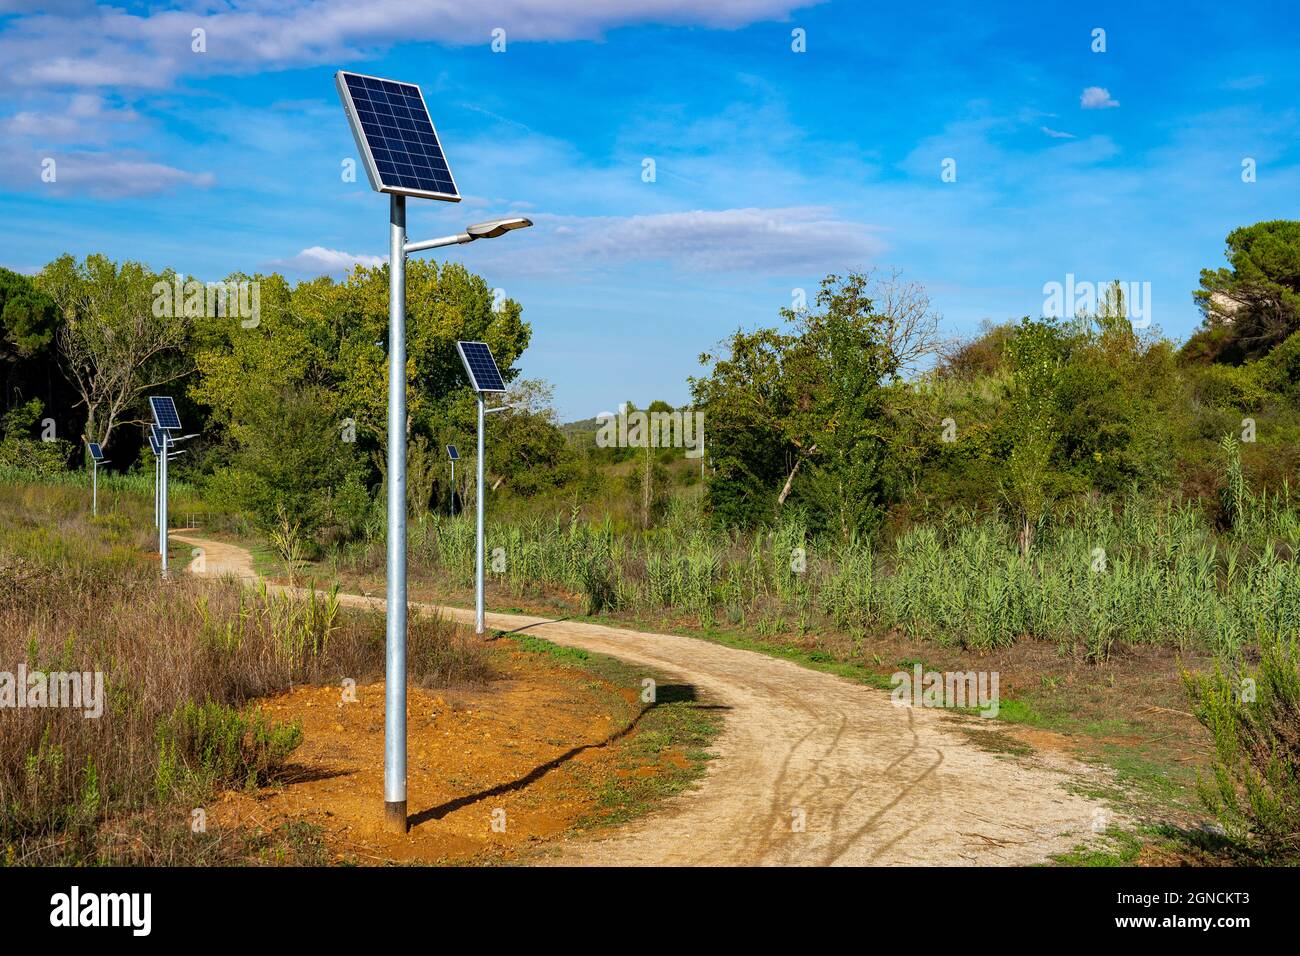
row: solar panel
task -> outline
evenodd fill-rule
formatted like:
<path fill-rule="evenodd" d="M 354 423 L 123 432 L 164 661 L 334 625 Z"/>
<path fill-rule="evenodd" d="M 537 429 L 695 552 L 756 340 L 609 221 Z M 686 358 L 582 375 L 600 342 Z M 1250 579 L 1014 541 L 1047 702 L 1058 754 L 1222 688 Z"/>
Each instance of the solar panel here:
<path fill-rule="evenodd" d="M 160 428 L 166 430 L 179 430 L 181 426 L 173 398 L 168 396 L 151 396 L 149 400 L 156 425 Z"/>
<path fill-rule="evenodd" d="M 457 347 L 470 379 L 472 387 L 478 392 L 505 392 L 506 388 L 496 362 L 488 346 L 481 342 L 457 342 Z"/>
<path fill-rule="evenodd" d="M 459 202 L 460 197 L 419 86 L 343 71 L 336 73 L 336 84 L 359 151 L 363 157 L 372 187 L 377 191 Z"/>
<path fill-rule="evenodd" d="M 89 451 L 92 458 L 95 462 L 100 463 L 105 461 L 101 445 L 98 443 L 92 442 L 88 444 Z"/>
<path fill-rule="evenodd" d="M 151 450 L 154 455 L 157 456 L 161 454 L 161 445 L 156 435 L 157 429 L 155 427 L 151 429 L 148 439 Z"/>
<path fill-rule="evenodd" d="M 451 461 L 459 460 L 459 453 L 457 447 L 454 445 L 448 445 L 446 446 L 449 458 Z"/>

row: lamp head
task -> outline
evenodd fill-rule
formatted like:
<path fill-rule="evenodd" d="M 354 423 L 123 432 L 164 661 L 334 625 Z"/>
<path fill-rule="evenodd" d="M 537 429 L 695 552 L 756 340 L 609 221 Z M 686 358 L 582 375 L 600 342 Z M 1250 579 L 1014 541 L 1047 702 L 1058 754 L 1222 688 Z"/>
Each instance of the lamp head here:
<path fill-rule="evenodd" d="M 494 220 L 468 226 L 465 231 L 473 240 L 498 237 L 510 231 L 529 227 L 533 225 L 532 220 L 520 217 Z"/>

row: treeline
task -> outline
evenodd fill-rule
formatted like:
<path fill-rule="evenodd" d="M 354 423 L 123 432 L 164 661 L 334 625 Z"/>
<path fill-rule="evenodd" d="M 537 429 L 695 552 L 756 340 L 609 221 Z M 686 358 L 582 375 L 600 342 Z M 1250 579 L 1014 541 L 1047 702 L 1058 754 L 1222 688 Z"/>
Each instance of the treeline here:
<path fill-rule="evenodd" d="M 265 530 L 285 524 L 323 540 L 360 535 L 368 525 L 382 527 L 386 424 L 388 285 L 386 268 L 359 269 L 342 282 L 324 278 L 292 285 L 279 275 L 234 275 L 216 285 L 180 281 L 175 274 L 93 255 L 80 262 L 64 255 L 31 278 L 8 272 L 0 274 L 0 368 L 4 412 L 0 464 L 61 469 L 80 460 L 83 441 L 100 441 L 117 468 L 147 465 L 148 395 L 174 394 L 187 432 L 197 433 L 177 469 L 224 509 L 242 512 Z M 472 453 L 476 411 L 454 345 L 457 339 L 487 341 L 502 366 L 516 411 L 492 417 L 488 482 L 526 493 L 570 480 L 574 463 L 549 407 L 547 386 L 521 379 L 515 366 L 532 333 L 515 300 L 496 301 L 486 281 L 459 266 L 412 262 L 407 274 L 409 493 L 412 514 L 448 507 L 467 494 L 472 468 L 458 470 L 459 493 L 450 487 L 445 444 Z"/>
<path fill-rule="evenodd" d="M 1284 490 L 1300 456 L 1300 222 L 1275 221 L 1238 229 L 1227 238 L 1227 267 L 1203 270 L 1196 296 L 1204 325 L 1183 345 L 1130 321 L 1120 286 L 1103 295 L 1094 314 L 991 325 L 966 342 L 946 341 L 924 290 L 894 273 L 829 276 L 809 309 L 785 310 L 783 326 L 733 334 L 690 382 L 695 410 L 704 414 L 704 459 L 686 461 L 680 449 L 597 447 L 594 422 L 558 427 L 546 384 L 522 379 L 516 367 L 532 336 L 517 301 L 497 301 L 485 280 L 460 266 L 413 262 L 408 273 L 409 505 L 411 513 L 454 512 L 472 493 L 475 408 L 453 345 L 458 338 L 488 341 L 504 370 L 517 411 L 489 417 L 488 483 L 492 493 L 556 512 L 618 510 L 620 527 L 648 528 L 662 521 L 671 500 L 702 481 L 704 511 L 722 527 L 752 529 L 795 518 L 811 532 L 848 542 L 962 511 L 994 515 L 1013 524 L 1021 553 L 1029 553 L 1054 510 L 1071 502 L 1138 494 L 1195 501 L 1219 528 L 1231 527 L 1248 495 Z M 279 275 L 228 276 L 229 300 L 170 272 L 93 255 L 80 262 L 64 255 L 32 278 L 0 270 L 0 463 L 53 472 L 78 464 L 85 439 L 103 443 L 116 468 L 149 467 L 144 432 L 148 394 L 174 394 L 193 439 L 177 470 L 224 510 L 241 512 L 264 530 L 292 525 L 317 544 L 374 536 L 383 530 L 388 285 L 386 267 L 357 270 L 343 281 L 322 278 L 292 285 Z M 452 488 L 445 447 L 456 443 L 466 457 Z"/>
<path fill-rule="evenodd" d="M 813 529 L 847 540 L 954 511 L 999 512 L 1015 522 L 1020 548 L 1027 553 L 1055 506 L 1081 498 L 1139 494 L 1197 500 L 1221 529 L 1233 525 L 1244 482 L 1255 492 L 1284 490 L 1300 461 L 1300 222 L 1276 221 L 1236 230 L 1228 238 L 1229 268 L 1203 271 L 1195 297 L 1204 314 L 1203 326 L 1181 347 L 1153 328 L 1134 328 L 1118 284 L 1102 297 L 1095 314 L 990 325 L 970 341 L 944 342 L 922 289 L 872 274 L 827 278 L 812 310 L 785 312 L 786 327 L 735 333 L 708 362 L 708 375 L 692 381 L 695 400 L 706 412 L 714 473 L 708 485 L 707 506 L 728 525 L 766 525 L 790 510 L 800 512 Z M 908 378 L 905 367 L 929 355 L 930 370 Z"/>

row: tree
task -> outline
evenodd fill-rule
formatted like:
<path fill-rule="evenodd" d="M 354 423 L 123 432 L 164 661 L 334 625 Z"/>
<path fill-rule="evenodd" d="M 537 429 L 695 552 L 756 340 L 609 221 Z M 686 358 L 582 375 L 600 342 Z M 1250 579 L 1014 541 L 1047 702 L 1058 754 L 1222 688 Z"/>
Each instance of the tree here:
<path fill-rule="evenodd" d="M 1188 345 L 1192 353 L 1208 347 L 1211 359 L 1235 364 L 1262 356 L 1300 328 L 1300 220 L 1274 220 L 1236 229 L 1227 236 L 1226 256 L 1232 268 L 1202 269 L 1199 290 L 1193 295 L 1204 316 L 1204 328 Z"/>
<path fill-rule="evenodd" d="M 886 274 L 873 270 L 867 274 L 867 294 L 873 304 L 873 309 L 881 318 L 880 327 L 885 346 L 891 354 L 900 374 L 915 375 L 927 365 L 929 360 L 944 353 L 951 343 L 941 334 L 942 315 L 933 310 L 930 298 L 921 284 L 914 281 L 903 281 L 901 269 L 893 268 Z"/>
<path fill-rule="evenodd" d="M 52 344 L 58 328 L 58 312 L 53 300 L 38 288 L 25 276 L 0 267 L 0 356 L 9 361 L 33 357 Z"/>
<path fill-rule="evenodd" d="M 52 299 L 36 287 L 29 277 L 0 268 L 0 413 L 22 406 L 40 394 L 45 396 L 44 407 L 63 403 L 55 388 L 53 350 L 59 324 L 58 310 Z"/>
<path fill-rule="evenodd" d="M 512 407 L 506 411 L 487 416 L 488 457 L 486 463 L 489 487 L 494 490 L 502 486 L 519 495 L 532 495 L 561 484 L 576 474 L 576 458 L 558 427 L 552 402 L 553 388 L 541 380 L 517 380 L 511 383 L 505 400 Z"/>
<path fill-rule="evenodd" d="M 798 498 L 808 505 L 813 525 L 834 528 L 846 542 L 876 525 L 892 490 L 886 458 L 889 424 L 884 384 L 898 377 L 901 364 L 890 343 L 899 344 L 897 324 L 876 311 L 869 295 L 869 277 L 853 273 L 843 279 L 833 275 L 824 280 L 816 301 L 822 311 L 803 314 L 798 321 L 798 338 L 788 368 L 799 391 L 792 416 L 798 430 L 805 435 L 810 476 Z"/>
<path fill-rule="evenodd" d="M 65 373 L 75 387 L 86 410 L 85 438 L 107 445 L 115 429 L 130 417 L 144 395 L 189 373 L 189 366 L 167 361 L 181 353 L 187 338 L 186 320 L 180 315 L 155 314 L 153 286 L 157 280 L 170 281 L 170 276 L 157 276 L 140 263 L 126 262 L 119 266 L 102 255 L 90 255 L 80 265 L 68 254 L 48 264 L 38 277 L 38 285 L 53 299 L 64 322 L 57 335 Z"/>
<path fill-rule="evenodd" d="M 789 428 L 793 401 L 784 364 L 795 337 L 774 329 L 761 329 L 749 334 L 739 330 L 720 346 L 720 354 L 701 354 L 701 364 L 711 366 L 709 376 L 689 379 L 695 405 L 704 411 L 713 475 L 705 490 L 708 509 L 725 525 L 748 527 L 769 517 L 789 493 L 780 490 L 791 481 L 804 456 L 803 437 Z"/>
<path fill-rule="evenodd" d="M 299 520 L 307 531 L 332 519 L 312 502 L 332 502 L 339 482 L 383 485 L 387 438 L 387 377 L 388 286 L 387 267 L 356 270 L 342 283 L 324 277 L 292 287 L 279 275 L 261 276 L 261 318 L 253 329 L 229 322 L 205 322 L 196 331 L 198 373 L 189 397 L 207 407 L 232 458 L 227 482 L 254 487 L 261 481 L 282 497 L 290 520 Z M 485 341 L 492 347 L 508 383 L 518 376 L 512 367 L 532 334 L 518 303 L 508 299 L 498 307 L 486 282 L 458 265 L 412 261 L 407 272 L 407 360 L 408 508 L 417 515 L 428 509 L 443 464 L 441 445 L 474 434 L 475 404 L 454 346 L 457 339 Z M 309 396 L 315 421 L 300 432 L 278 430 L 282 441 L 322 455 L 328 442 L 337 468 L 299 477 L 291 494 L 286 473 L 260 449 L 266 412 L 282 403 L 307 401 Z"/>
<path fill-rule="evenodd" d="M 731 524 L 753 524 L 795 499 L 808 509 L 814 526 L 832 527 L 847 538 L 869 528 L 879 518 L 894 481 L 887 466 L 886 446 L 889 430 L 886 383 L 899 379 L 900 362 L 891 345 L 891 319 L 876 312 L 868 292 L 870 276 L 854 273 L 843 278 L 832 275 L 824 280 L 815 302 L 819 311 L 781 311 L 793 328 L 788 334 L 772 329 L 732 335 L 727 357 L 701 356 L 712 368 L 709 378 L 692 379 L 692 391 L 708 417 L 714 473 L 708 487 L 708 501 L 714 512 Z"/>
<path fill-rule="evenodd" d="M 1036 528 L 1046 513 L 1049 501 L 1049 476 L 1057 439 L 1055 392 L 1064 350 L 1063 332 L 1053 321 L 1025 318 L 1006 344 L 1011 377 L 1008 385 L 1005 427 L 1010 446 L 1002 492 L 1013 509 L 1017 521 L 1019 544 L 1022 556 L 1028 556 L 1033 546 Z"/>

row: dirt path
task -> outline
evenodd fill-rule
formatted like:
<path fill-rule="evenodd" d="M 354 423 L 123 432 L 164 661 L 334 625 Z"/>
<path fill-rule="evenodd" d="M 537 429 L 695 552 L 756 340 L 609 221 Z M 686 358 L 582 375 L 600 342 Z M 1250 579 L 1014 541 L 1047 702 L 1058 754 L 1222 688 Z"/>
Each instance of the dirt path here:
<path fill-rule="evenodd" d="M 559 864 L 784 865 L 999 865 L 1036 863 L 1081 844 L 1115 819 L 1101 804 L 1067 791 L 1068 783 L 1096 784 L 1095 771 L 1056 755 L 1013 757 L 980 749 L 961 731 L 962 721 L 940 711 L 894 706 L 886 693 L 782 660 L 693 638 L 520 615 L 488 613 L 488 626 L 505 630 L 522 629 L 552 642 L 606 654 L 680 677 L 705 698 L 725 707 L 726 723 L 709 771 L 698 790 L 673 798 L 665 809 L 602 838 L 575 838 L 563 844 L 552 859 Z M 172 537 L 204 549 L 205 574 L 257 579 L 248 553 L 241 548 L 176 532 Z M 383 600 L 346 595 L 343 603 L 383 609 Z M 473 611 L 441 607 L 442 613 L 472 625 Z"/>

